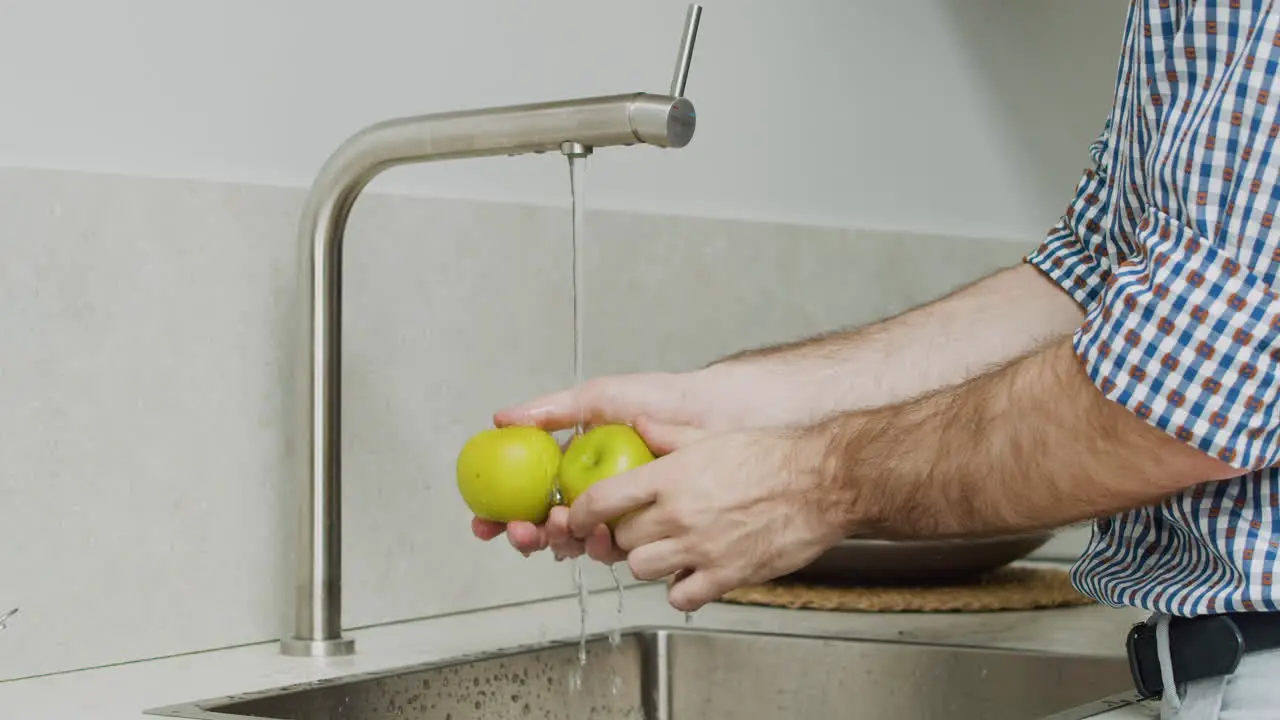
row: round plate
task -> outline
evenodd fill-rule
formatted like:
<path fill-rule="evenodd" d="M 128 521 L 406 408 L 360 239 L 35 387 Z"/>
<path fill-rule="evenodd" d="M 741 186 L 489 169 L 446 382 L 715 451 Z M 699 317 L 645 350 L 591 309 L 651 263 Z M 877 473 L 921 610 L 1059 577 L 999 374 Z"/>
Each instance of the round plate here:
<path fill-rule="evenodd" d="M 854 585 L 913 584 L 934 584 L 966 580 L 1023 558 L 1049 541 L 1055 533 L 1050 531 L 993 537 L 918 541 L 897 541 L 862 538 L 850 538 L 833 547 L 806 567 L 792 574 L 792 579 L 812 583 Z"/>

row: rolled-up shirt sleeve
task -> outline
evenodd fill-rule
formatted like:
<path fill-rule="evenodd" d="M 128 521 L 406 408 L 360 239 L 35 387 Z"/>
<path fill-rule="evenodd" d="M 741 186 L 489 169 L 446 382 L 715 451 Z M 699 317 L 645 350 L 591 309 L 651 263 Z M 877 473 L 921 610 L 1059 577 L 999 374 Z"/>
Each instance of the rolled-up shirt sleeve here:
<path fill-rule="evenodd" d="M 1270 215 L 1251 224 L 1248 248 L 1262 247 L 1265 251 L 1245 253 L 1213 242 L 1196 228 L 1154 207 L 1135 212 L 1133 203 L 1116 199 L 1123 189 L 1107 173 L 1112 154 L 1111 118 L 1090 149 L 1093 163 L 1080 180 L 1063 218 L 1026 259 L 1073 297 L 1085 311 L 1085 321 L 1073 336 L 1073 345 L 1094 385 L 1106 396 L 1154 426 L 1236 468 L 1251 470 L 1280 464 L 1280 300 L 1272 287 L 1280 260 L 1280 233 L 1273 240 Z"/>
<path fill-rule="evenodd" d="M 1110 274 L 1114 254 L 1109 249 L 1113 244 L 1111 236 L 1115 222 L 1112 199 L 1114 188 L 1107 171 L 1107 159 L 1110 153 L 1110 119 L 1090 147 L 1092 166 L 1085 170 L 1061 219 L 1048 233 L 1042 244 L 1026 257 L 1026 261 L 1038 268 L 1070 295 L 1086 310 L 1096 303 Z"/>
<path fill-rule="evenodd" d="M 1088 309 L 1085 321 L 1073 337 L 1073 344 L 1094 384 L 1110 399 L 1126 407 L 1138 417 L 1231 466 L 1252 470 L 1275 465 L 1280 457 L 1280 400 L 1276 373 L 1280 367 L 1280 302 L 1267 279 L 1240 262 L 1231 250 L 1215 246 L 1189 226 L 1153 208 L 1140 222 L 1136 235 L 1139 251 L 1115 267 L 1105 282 L 1099 300 Z"/>

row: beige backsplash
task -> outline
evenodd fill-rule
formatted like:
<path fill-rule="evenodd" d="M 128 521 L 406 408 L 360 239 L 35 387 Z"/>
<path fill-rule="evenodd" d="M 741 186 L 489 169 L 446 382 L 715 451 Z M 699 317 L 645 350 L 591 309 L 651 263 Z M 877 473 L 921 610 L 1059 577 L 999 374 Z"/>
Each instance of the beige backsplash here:
<path fill-rule="evenodd" d="M 281 360 L 296 258 L 293 232 L 303 192 L 270 187 L 10 169 L 1 171 L 0 370 L 0 609 L 23 608 L 0 638 L 0 679 L 255 642 L 280 636 L 291 588 L 285 552 L 289 516 L 282 380 L 295 370 Z M 345 340 L 345 621 L 360 626 L 570 593 L 570 565 L 521 558 L 500 542 L 474 542 L 451 476 L 455 450 L 501 406 L 568 383 L 571 339 L 568 209 L 371 195 L 359 201 L 348 235 Z M 1037 239 L 1019 243 L 597 211 L 588 219 L 586 373 L 691 368 L 735 349 L 882 318 L 1017 260 Z M 607 587 L 608 574 L 594 569 L 592 585 Z"/>

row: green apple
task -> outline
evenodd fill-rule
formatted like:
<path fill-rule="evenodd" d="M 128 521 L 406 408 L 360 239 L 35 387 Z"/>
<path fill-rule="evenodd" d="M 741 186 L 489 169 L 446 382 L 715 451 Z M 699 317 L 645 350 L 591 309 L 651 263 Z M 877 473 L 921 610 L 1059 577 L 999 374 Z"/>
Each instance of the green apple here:
<path fill-rule="evenodd" d="M 595 482 L 635 468 L 654 460 L 655 456 L 639 434 L 630 426 L 618 424 L 596 426 L 581 435 L 575 436 L 565 451 L 559 468 L 559 488 L 565 503 L 570 505 Z"/>
<path fill-rule="evenodd" d="M 485 430 L 472 437 L 461 449 L 456 464 L 457 484 L 463 500 L 478 518 L 498 522 L 524 521 L 542 524 L 546 519 L 552 503 L 552 496 L 561 460 L 561 447 L 551 434 L 539 428 L 522 426 L 511 426 Z"/>

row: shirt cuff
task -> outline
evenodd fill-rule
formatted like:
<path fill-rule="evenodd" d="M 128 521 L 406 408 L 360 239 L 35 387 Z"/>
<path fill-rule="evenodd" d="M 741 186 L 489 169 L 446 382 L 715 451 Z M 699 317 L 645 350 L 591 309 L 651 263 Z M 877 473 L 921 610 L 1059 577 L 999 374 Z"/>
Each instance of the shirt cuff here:
<path fill-rule="evenodd" d="M 1111 263 L 1103 241 L 1104 230 L 1101 224 L 1106 212 L 1099 198 L 1105 195 L 1105 179 L 1095 171 L 1089 170 L 1082 176 L 1071 204 L 1059 223 L 1050 230 L 1042 244 L 1025 258 L 1026 262 L 1039 269 L 1071 296 L 1083 308 L 1088 309 L 1096 304 L 1111 273 Z"/>
<path fill-rule="evenodd" d="M 1100 300 L 1089 308 L 1084 324 L 1073 336 L 1073 344 L 1091 379 L 1104 395 L 1156 427 L 1238 469 L 1255 469 L 1275 465 L 1280 454 L 1280 402 L 1277 372 L 1280 361 L 1280 300 L 1269 284 L 1240 263 L 1229 250 L 1216 248 L 1193 230 L 1164 213 L 1151 210 L 1137 229 L 1139 251 L 1116 268 L 1105 283 Z"/>

